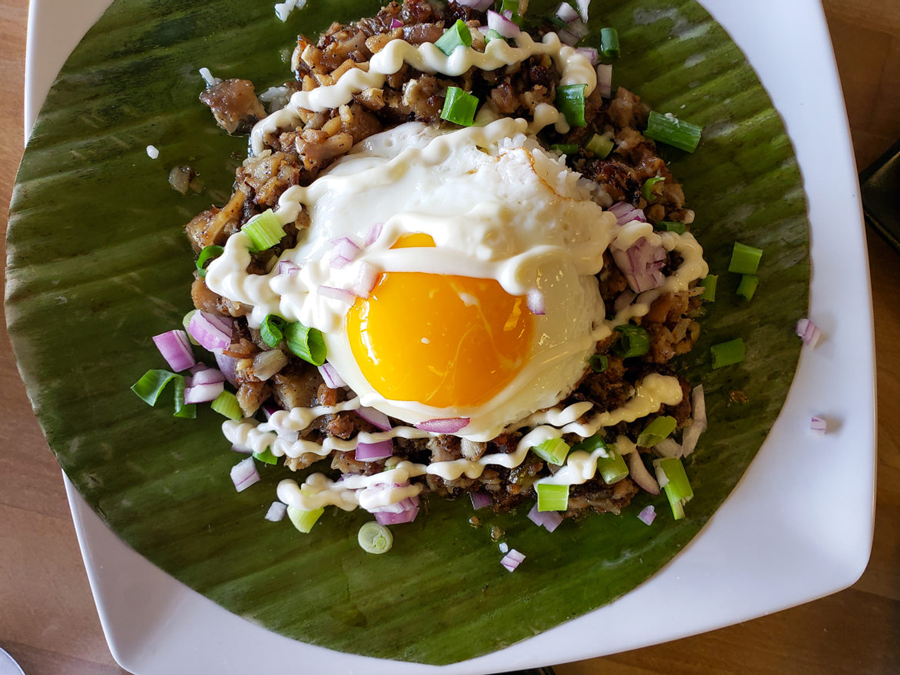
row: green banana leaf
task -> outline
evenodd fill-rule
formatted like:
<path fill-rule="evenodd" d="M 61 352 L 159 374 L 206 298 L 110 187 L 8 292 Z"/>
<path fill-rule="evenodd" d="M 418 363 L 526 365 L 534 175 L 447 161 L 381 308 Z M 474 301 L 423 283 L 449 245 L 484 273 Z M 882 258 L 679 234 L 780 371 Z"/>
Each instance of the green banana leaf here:
<path fill-rule="evenodd" d="M 623 52 L 615 67 L 615 82 L 639 93 L 653 107 L 705 126 L 704 139 L 696 154 L 667 153 L 698 217 L 694 229 L 720 282 L 699 343 L 682 364 L 692 381 L 706 386 L 710 428 L 686 466 L 696 494 L 683 521 L 674 522 L 664 497 L 641 496 L 621 517 L 600 516 L 563 524 L 553 535 L 518 514 L 484 516 L 482 528 L 470 526 L 471 505 L 430 499 L 416 523 L 395 528 L 395 548 L 386 556 L 365 555 L 355 541 L 365 514 L 329 511 L 308 536 L 262 519 L 287 469 L 264 466 L 262 483 L 236 495 L 228 474 L 237 459 L 220 433 L 221 416 L 202 408 L 197 420 L 174 419 L 170 404 L 149 408 L 128 389 L 145 370 L 164 366 L 149 337 L 178 326 L 188 308 L 193 260 L 181 227 L 193 214 L 225 199 L 247 141 L 224 136 L 196 97 L 203 86 L 196 72 L 204 65 L 219 77 L 247 77 L 264 89 L 291 77 L 285 62 L 297 33 L 315 34 L 334 20 L 346 21 L 376 12 L 378 0 L 314 0 L 283 24 L 273 15 L 272 0 L 116 0 L 72 54 L 48 96 L 29 143 L 14 192 L 8 237 L 7 323 L 31 402 L 60 464 L 93 508 L 125 542 L 161 568 L 235 614 L 292 638 L 346 652 L 441 665 L 497 650 L 602 606 L 646 580 L 689 543 L 739 481 L 780 411 L 796 367 L 801 342 L 793 335 L 793 323 L 807 311 L 809 274 L 806 205 L 800 174 L 782 121 L 746 59 L 722 28 L 693 0 L 593 0 L 591 27 L 618 26 Z M 763 248 L 759 290 L 751 303 L 734 295 L 739 278 L 726 272 L 734 240 Z M 709 345 L 740 336 L 747 345 L 746 362 L 712 372 Z M 196 168 L 206 187 L 202 194 L 179 195 L 167 183 L 168 170 L 183 163 Z M 505 571 L 490 526 L 502 527 L 504 539 L 528 557 L 515 574 Z M 660 515 L 650 528 L 635 517 L 650 502 Z M 550 1 L 533 1 L 530 13 L 549 13 Z M 149 143 L 161 149 L 155 162 L 144 151 Z"/>

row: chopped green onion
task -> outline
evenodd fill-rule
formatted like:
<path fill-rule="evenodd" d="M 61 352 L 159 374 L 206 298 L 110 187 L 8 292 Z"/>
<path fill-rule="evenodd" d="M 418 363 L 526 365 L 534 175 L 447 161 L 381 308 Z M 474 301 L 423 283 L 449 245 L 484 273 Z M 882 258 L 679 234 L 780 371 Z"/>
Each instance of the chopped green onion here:
<path fill-rule="evenodd" d="M 276 456 L 272 453 L 270 449 L 267 449 L 259 453 L 255 452 L 251 455 L 256 459 L 267 464 L 276 465 L 278 460 Z"/>
<path fill-rule="evenodd" d="M 235 421 L 242 419 L 243 415 L 239 404 L 234 394 L 224 390 L 211 404 L 211 408 L 215 411 Z"/>
<path fill-rule="evenodd" d="M 507 41 L 499 32 L 491 28 L 485 35 L 485 44 L 488 44 L 493 41 L 498 39 L 503 41 Z"/>
<path fill-rule="evenodd" d="M 269 314 L 264 319 L 260 327 L 260 335 L 263 341 L 268 347 L 273 348 L 277 347 L 281 342 L 283 338 L 283 330 L 287 323 L 284 319 L 276 315 Z"/>
<path fill-rule="evenodd" d="M 670 113 L 664 115 L 651 110 L 648 125 L 645 135 L 655 140 L 689 152 L 694 152 L 700 140 L 702 132 L 702 127 L 680 120 Z"/>
<path fill-rule="evenodd" d="M 556 87 L 556 106 L 564 116 L 570 126 L 586 127 L 585 115 L 585 101 L 584 96 L 585 84 L 573 84 L 571 85 L 561 85 Z"/>
<path fill-rule="evenodd" d="M 669 221 L 661 221 L 654 225 L 654 230 L 663 230 L 677 233 L 678 234 L 684 234 L 686 231 L 686 227 L 684 223 Z"/>
<path fill-rule="evenodd" d="M 729 266 L 729 272 L 747 275 L 752 275 L 756 274 L 763 251 L 759 249 L 737 242 L 735 242 L 731 259 Z"/>
<path fill-rule="evenodd" d="M 718 275 L 711 275 L 711 274 L 700 281 L 700 285 L 705 289 L 701 297 L 702 300 L 708 302 L 714 302 L 716 293 Z"/>
<path fill-rule="evenodd" d="M 759 281 L 759 277 L 754 275 L 743 275 L 737 290 L 737 294 L 749 300 L 753 297 L 758 286 Z"/>
<path fill-rule="evenodd" d="M 676 520 L 683 518 L 684 514 L 683 505 L 693 497 L 693 491 L 688 479 L 681 460 L 677 458 L 666 458 L 654 462 L 658 474 L 663 474 L 659 478 L 665 477 L 664 489 Z"/>
<path fill-rule="evenodd" d="M 605 134 L 603 135 L 595 134 L 586 145 L 586 149 L 594 153 L 599 159 L 605 159 L 612 151 L 614 147 L 614 143 L 611 137 Z"/>
<path fill-rule="evenodd" d="M 629 473 L 625 460 L 618 452 L 611 448 L 607 448 L 608 457 L 604 458 L 598 458 L 598 469 L 607 485 L 611 485 L 627 477 Z"/>
<path fill-rule="evenodd" d="M 637 438 L 637 446 L 648 448 L 652 447 L 672 434 L 678 424 L 675 418 L 670 416 L 659 416 L 647 425 Z"/>
<path fill-rule="evenodd" d="M 459 19 L 450 27 L 444 33 L 434 44 L 438 49 L 448 56 L 452 55 L 457 47 L 469 47 L 472 43 L 472 38 L 470 30 L 464 21 Z"/>
<path fill-rule="evenodd" d="M 615 58 L 619 56 L 620 50 L 619 39 L 617 29 L 613 27 L 601 28 L 601 46 L 600 51 L 603 56 L 607 58 Z"/>
<path fill-rule="evenodd" d="M 727 342 L 714 345 L 710 348 L 713 359 L 713 368 L 716 369 L 742 362 L 745 357 L 745 347 L 742 338 L 737 338 Z"/>
<path fill-rule="evenodd" d="M 178 375 L 173 379 L 174 383 L 174 397 L 175 409 L 174 416 L 179 418 L 190 419 L 196 419 L 196 404 L 185 404 L 184 399 L 184 393 L 186 386 L 185 377 Z"/>
<path fill-rule="evenodd" d="M 190 343 L 196 346 L 199 346 L 199 342 L 195 340 L 188 329 L 191 320 L 195 313 L 200 311 L 196 309 L 189 312 L 184 316 L 182 321 L 184 329 L 188 336 Z"/>
<path fill-rule="evenodd" d="M 637 357 L 642 356 L 648 353 L 650 348 L 650 342 L 649 335 L 645 329 L 639 326 L 628 324 L 616 327 L 615 329 L 619 334 L 619 338 L 616 345 L 616 353 L 625 358 Z"/>
<path fill-rule="evenodd" d="M 602 437 L 598 434 L 584 439 L 572 447 L 572 451 L 582 451 L 591 453 L 601 448 L 608 452 L 609 448 Z"/>
<path fill-rule="evenodd" d="M 365 552 L 375 554 L 382 554 L 388 552 L 392 547 L 393 541 L 392 532 L 385 526 L 371 521 L 363 524 L 358 533 L 358 542 L 360 546 Z"/>
<path fill-rule="evenodd" d="M 283 227 L 279 219 L 272 210 L 268 209 L 263 213 L 253 217 L 240 229 L 251 238 L 251 252 L 259 252 L 267 250 L 278 244 L 285 235 Z"/>
<path fill-rule="evenodd" d="M 570 155 L 576 154 L 580 147 L 576 144 L 553 144 L 550 148 L 563 154 Z"/>
<path fill-rule="evenodd" d="M 220 256 L 224 253 L 224 247 L 216 245 L 212 245 L 204 248 L 200 253 L 196 262 L 196 267 L 200 277 L 205 277 L 207 272 L 205 264 L 209 261 Z"/>
<path fill-rule="evenodd" d="M 596 354 L 589 358 L 589 364 L 595 373 L 602 373 L 606 371 L 608 367 L 608 358 L 606 355 Z"/>
<path fill-rule="evenodd" d="M 317 509 L 309 511 L 303 510 L 290 505 L 287 508 L 287 514 L 289 518 L 298 531 L 302 533 L 309 533 L 316 522 L 324 512 L 324 508 L 321 507 Z"/>
<path fill-rule="evenodd" d="M 541 483 L 537 483 L 535 487 L 538 497 L 538 512 L 553 511 L 563 511 L 567 510 L 569 487 L 568 485 L 560 485 Z"/>
<path fill-rule="evenodd" d="M 289 324 L 284 328 L 284 335 L 287 346 L 292 353 L 302 359 L 314 365 L 321 366 L 325 361 L 327 353 L 323 335 L 319 330 L 307 327 L 297 321 Z"/>
<path fill-rule="evenodd" d="M 448 87 L 444 105 L 440 115 L 441 119 L 463 126 L 472 126 L 479 101 L 477 97 L 457 87 Z"/>
<path fill-rule="evenodd" d="M 656 200 L 656 196 L 652 191 L 653 186 L 660 182 L 664 182 L 666 178 L 657 176 L 649 178 L 645 181 L 642 187 L 642 195 L 648 202 L 652 202 Z M 682 230 L 683 232 L 683 225 Z"/>
<path fill-rule="evenodd" d="M 151 406 L 155 406 L 161 393 L 168 383 L 178 376 L 170 371 L 159 369 L 154 369 L 146 372 L 131 388 L 139 397 Z"/>
<path fill-rule="evenodd" d="M 560 438 L 553 438 L 545 441 L 531 448 L 534 453 L 549 463 L 559 466 L 563 465 L 571 447 Z"/>

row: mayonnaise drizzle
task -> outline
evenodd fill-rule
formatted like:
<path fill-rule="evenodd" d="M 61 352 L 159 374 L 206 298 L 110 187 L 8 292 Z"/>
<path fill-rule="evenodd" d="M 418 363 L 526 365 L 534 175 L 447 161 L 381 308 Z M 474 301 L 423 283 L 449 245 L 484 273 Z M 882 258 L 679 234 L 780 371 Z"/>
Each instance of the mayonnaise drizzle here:
<path fill-rule="evenodd" d="M 387 76 L 398 72 L 405 63 L 424 73 L 437 73 L 452 77 L 461 75 L 473 67 L 488 71 L 520 63 L 535 55 L 549 54 L 561 74 L 561 85 L 586 84 L 585 97 L 596 88 L 596 72 L 588 59 L 572 47 L 562 44 L 556 33 L 547 33 L 539 43 L 524 31 L 517 37 L 515 47 L 503 40 L 494 40 L 487 44 L 484 53 L 469 47 L 458 47 L 449 57 L 432 43 L 425 43 L 416 46 L 402 40 L 392 40 L 368 62 L 367 69 L 358 67 L 349 69 L 333 84 L 294 93 L 288 105 L 256 123 L 251 135 L 251 145 L 254 155 L 264 151 L 267 136 L 281 129 L 295 127 L 300 120 L 300 109 L 317 112 L 335 109 L 350 102 L 354 95 L 371 88 L 383 88 Z M 553 106 L 543 103 L 536 112 L 531 134 L 549 124 L 556 124 L 559 133 L 566 133 L 569 128 Z"/>
<path fill-rule="evenodd" d="M 623 421 L 630 422 L 658 411 L 664 405 L 678 405 L 683 395 L 678 378 L 652 373 L 637 384 L 632 398 L 621 408 L 596 414 L 584 423 L 577 421 L 588 412 L 590 404 L 581 403 L 536 413 L 510 428 L 519 428 L 540 424 L 521 438 L 514 453 L 485 455 L 476 460 L 465 459 L 437 462 L 426 465 L 404 461 L 391 470 L 368 476 L 350 475 L 336 483 L 319 473 L 311 474 L 301 486 L 292 479 L 281 480 L 278 487 L 278 497 L 282 502 L 309 511 L 327 505 L 335 505 L 349 511 L 359 506 L 368 509 L 394 504 L 418 492 L 422 487 L 405 485 L 411 478 L 427 474 L 434 475 L 446 480 L 455 480 L 464 475 L 472 479 L 478 478 L 488 466 L 514 468 L 522 464 L 531 448 L 547 440 L 571 433 L 583 437 L 594 435 L 602 428 L 614 426 Z M 272 432 L 259 432 L 259 425 L 253 419 L 239 422 L 226 421 L 223 425 L 224 434 L 233 442 L 260 453 L 268 447 L 276 456 L 294 449 L 296 443 L 315 443 L 298 441 L 279 446 L 280 437 Z M 551 478 L 558 484 L 580 484 L 592 478 L 596 469 L 596 460 L 601 454 L 577 451 L 570 454 L 565 465 Z M 399 436 L 409 438 L 437 435 L 406 427 L 396 427 L 390 431 L 364 435 L 348 441 L 328 438 L 320 448 L 332 445 L 345 451 L 353 449 L 357 440 L 368 442 Z M 308 419 L 308 413 L 299 413 L 294 417 L 299 420 Z M 326 456 L 330 450 L 313 451 L 315 455 Z M 377 497 L 371 493 L 377 487 Z"/>

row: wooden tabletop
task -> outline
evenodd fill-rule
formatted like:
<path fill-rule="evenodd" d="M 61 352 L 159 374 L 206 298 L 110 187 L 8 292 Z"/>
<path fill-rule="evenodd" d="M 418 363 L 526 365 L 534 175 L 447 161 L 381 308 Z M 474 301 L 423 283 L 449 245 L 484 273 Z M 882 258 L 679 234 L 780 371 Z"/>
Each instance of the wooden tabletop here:
<path fill-rule="evenodd" d="M 877 508 L 874 546 L 869 567 L 858 583 L 841 593 L 774 615 L 688 639 L 556 668 L 558 675 L 750 673 L 900 673 L 900 338 L 900 258 L 873 232 L 868 235 L 874 300 L 878 371 L 879 453 Z M 0 564 L 0 645 L 18 659 L 27 675 L 96 675 L 125 672 L 116 666 L 103 637 L 80 556 L 58 466 L 47 447 L 30 408 L 4 332 L 0 331 Z M 900 136 L 900 0 L 825 0 L 848 110 L 859 168 L 867 166 Z M 0 199 L 0 220 L 5 223 L 15 172 L 22 150 L 24 56 L 28 0 L 0 0 Z"/>

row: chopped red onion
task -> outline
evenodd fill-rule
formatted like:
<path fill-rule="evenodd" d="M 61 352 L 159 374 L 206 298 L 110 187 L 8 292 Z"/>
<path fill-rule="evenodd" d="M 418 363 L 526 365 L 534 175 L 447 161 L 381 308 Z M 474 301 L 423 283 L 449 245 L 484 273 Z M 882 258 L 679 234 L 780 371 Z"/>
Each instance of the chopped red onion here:
<path fill-rule="evenodd" d="M 398 28 L 405 26 L 404 25 L 403 21 L 394 18 L 391 20 L 390 29 L 392 30 Z"/>
<path fill-rule="evenodd" d="M 576 0 L 576 4 L 581 18 L 585 23 L 589 20 L 589 16 L 588 9 L 589 11 L 590 0 Z"/>
<path fill-rule="evenodd" d="M 413 497 L 404 499 L 393 505 L 391 511 L 377 509 L 373 510 L 377 523 L 384 525 L 390 525 L 408 523 L 414 521 L 419 511 L 419 498 L 415 496 Z"/>
<path fill-rule="evenodd" d="M 805 318 L 798 321 L 796 327 L 796 334 L 802 338 L 805 344 L 809 345 L 810 347 L 815 348 L 821 337 L 821 330 L 812 320 Z"/>
<path fill-rule="evenodd" d="M 814 415 L 811 419 L 810 429 L 813 434 L 817 436 L 824 436 L 827 432 L 827 422 L 825 419 L 815 416 Z"/>
<path fill-rule="evenodd" d="M 580 47 L 575 50 L 576 52 L 581 54 L 590 61 L 592 65 L 596 65 L 599 60 L 599 53 L 596 48 L 586 47 Z"/>
<path fill-rule="evenodd" d="M 353 285 L 353 291 L 359 297 L 367 299 L 377 283 L 379 274 L 377 269 L 373 265 L 363 260 L 358 266 L 357 276 Z"/>
<path fill-rule="evenodd" d="M 625 202 L 619 202 L 609 208 L 609 212 L 616 216 L 617 220 L 617 225 L 622 226 L 634 220 L 641 222 L 647 222 L 644 212 Z"/>
<path fill-rule="evenodd" d="M 319 295 L 351 305 L 355 302 L 356 297 L 349 291 L 328 286 L 320 285 L 317 290 Z"/>
<path fill-rule="evenodd" d="M 682 446 L 677 443 L 673 438 L 665 438 L 652 447 L 653 451 L 657 456 L 664 457 L 673 458 L 682 456 Z"/>
<path fill-rule="evenodd" d="M 680 453 L 675 456 L 684 457 L 688 456 L 694 452 L 700 436 L 707 428 L 707 419 L 704 390 L 702 385 L 698 385 L 692 392 L 692 406 L 693 418 L 691 423 L 683 433 Z"/>
<path fill-rule="evenodd" d="M 215 325 L 219 327 L 223 332 L 231 336 L 233 328 L 233 320 L 232 318 L 214 314 L 207 314 L 206 318 Z"/>
<path fill-rule="evenodd" d="M 577 18 L 573 21 L 568 23 L 568 30 L 580 40 L 587 36 L 589 32 L 589 29 L 585 23 L 580 20 L 580 18 Z"/>
<path fill-rule="evenodd" d="M 231 470 L 231 477 L 237 492 L 241 492 L 255 483 L 259 482 L 260 476 L 257 470 L 253 458 L 251 456 L 235 465 Z"/>
<path fill-rule="evenodd" d="M 224 376 L 223 380 L 218 382 L 202 384 L 192 383 L 192 386 L 184 388 L 184 403 L 189 404 L 202 403 L 214 401 L 224 390 Z"/>
<path fill-rule="evenodd" d="M 434 433 L 445 434 L 451 434 L 457 432 L 469 424 L 469 418 L 440 418 L 425 421 L 414 425 L 418 429 Z"/>
<path fill-rule="evenodd" d="M 636 296 L 634 292 L 630 290 L 625 290 L 616 299 L 614 303 L 614 309 L 617 313 L 622 311 L 626 308 L 631 305 Z"/>
<path fill-rule="evenodd" d="M 652 524 L 656 517 L 656 513 L 654 505 L 649 505 L 642 510 L 638 515 L 638 518 L 648 526 Z"/>
<path fill-rule="evenodd" d="M 221 383 L 225 381 L 225 375 L 220 371 L 216 369 L 206 367 L 206 368 L 195 373 L 191 379 L 191 382 L 189 386 L 194 386 Z"/>
<path fill-rule="evenodd" d="M 323 379 L 329 388 L 336 389 L 348 386 L 347 385 L 340 376 L 332 364 L 327 362 L 318 367 L 318 372 L 322 375 Z"/>
<path fill-rule="evenodd" d="M 373 244 L 379 237 L 382 231 L 383 227 L 383 223 L 379 222 L 377 223 L 373 223 L 369 228 L 366 235 L 364 243 L 365 246 L 369 246 Z"/>
<path fill-rule="evenodd" d="M 296 277 L 299 273 L 301 268 L 295 262 L 283 260 L 278 262 L 277 271 L 278 275 L 284 275 L 292 277 Z"/>
<path fill-rule="evenodd" d="M 562 43 L 573 47 L 579 42 L 580 38 L 568 29 L 560 29 L 556 32 Z"/>
<path fill-rule="evenodd" d="M 349 261 L 353 261 L 358 255 L 360 251 L 360 247 L 350 239 L 346 237 L 343 237 L 330 241 L 334 247 L 334 253 L 335 257 L 343 258 Z"/>
<path fill-rule="evenodd" d="M 492 10 L 487 10 L 487 24 L 489 28 L 496 31 L 504 38 L 516 38 L 520 33 L 520 28 L 512 21 L 508 18 Z"/>
<path fill-rule="evenodd" d="M 230 322 L 226 332 L 219 317 L 202 311 L 197 311 L 192 316 L 188 326 L 188 331 L 201 346 L 210 351 L 228 348 L 231 343 L 231 329 Z"/>
<path fill-rule="evenodd" d="M 330 261 L 331 268 L 336 269 L 342 269 L 352 262 L 348 259 L 338 256 L 333 256 Z"/>
<path fill-rule="evenodd" d="M 280 522 L 284 517 L 287 510 L 287 505 L 279 501 L 275 501 L 271 505 L 266 514 L 265 519 L 272 522 Z"/>
<path fill-rule="evenodd" d="M 508 553 L 501 559 L 501 565 L 510 572 L 515 571 L 518 566 L 523 562 L 526 556 L 515 549 L 510 549 Z"/>
<path fill-rule="evenodd" d="M 529 513 L 527 517 L 538 526 L 542 526 L 552 533 L 563 522 L 563 518 L 560 513 L 551 511 L 547 512 L 540 512 L 536 503 Z"/>
<path fill-rule="evenodd" d="M 635 452 L 627 455 L 627 459 L 630 475 L 633 481 L 640 487 L 651 494 L 658 495 L 660 491 L 660 486 L 647 469 L 639 453 Z"/>
<path fill-rule="evenodd" d="M 624 251 L 617 249 L 613 251 L 613 257 L 618 267 L 625 275 L 630 287 L 635 293 L 639 293 L 657 288 L 664 283 L 665 278 L 660 269 L 664 264 L 667 256 L 666 250 L 661 246 L 653 246 L 643 237 L 634 244 Z"/>
<path fill-rule="evenodd" d="M 472 505 L 474 510 L 478 510 L 490 506 L 492 503 L 492 499 L 490 495 L 483 491 L 478 491 L 474 492 L 469 492 Z"/>
<path fill-rule="evenodd" d="M 197 375 L 197 374 L 206 370 L 210 370 L 210 367 L 200 361 L 193 366 L 188 370 L 192 376 Z"/>
<path fill-rule="evenodd" d="M 542 316 L 546 315 L 546 307 L 543 293 L 537 289 L 533 289 L 528 292 L 526 300 L 526 304 L 529 310 L 536 316 Z"/>
<path fill-rule="evenodd" d="M 558 7 L 555 12 L 556 17 L 568 24 L 580 19 L 579 13 L 569 4 L 566 2 L 562 2 Z"/>
<path fill-rule="evenodd" d="M 152 339 L 160 352 L 173 371 L 178 372 L 186 370 L 194 366 L 197 362 L 191 349 L 190 341 L 186 332 L 182 330 L 174 330 L 154 336 Z"/>
<path fill-rule="evenodd" d="M 236 374 L 236 369 L 237 359 L 223 354 L 221 350 L 214 350 L 215 359 L 219 368 L 229 383 L 236 387 L 238 386 Z"/>
<path fill-rule="evenodd" d="M 600 95 L 604 98 L 611 98 L 612 84 L 612 74 L 613 68 L 611 64 L 599 64 L 597 67 L 597 81 Z"/>
<path fill-rule="evenodd" d="M 387 415 L 373 408 L 367 407 L 361 407 L 355 410 L 357 415 L 377 428 L 384 431 L 388 431 L 392 428 Z"/>
<path fill-rule="evenodd" d="M 478 11 L 485 11 L 493 5 L 493 0 L 458 0 L 458 4 L 470 7 Z"/>
<path fill-rule="evenodd" d="M 364 462 L 373 461 L 381 459 L 385 459 L 393 455 L 393 443 L 392 439 L 387 439 L 383 441 L 371 443 L 358 442 L 355 453 L 355 460 Z"/>

